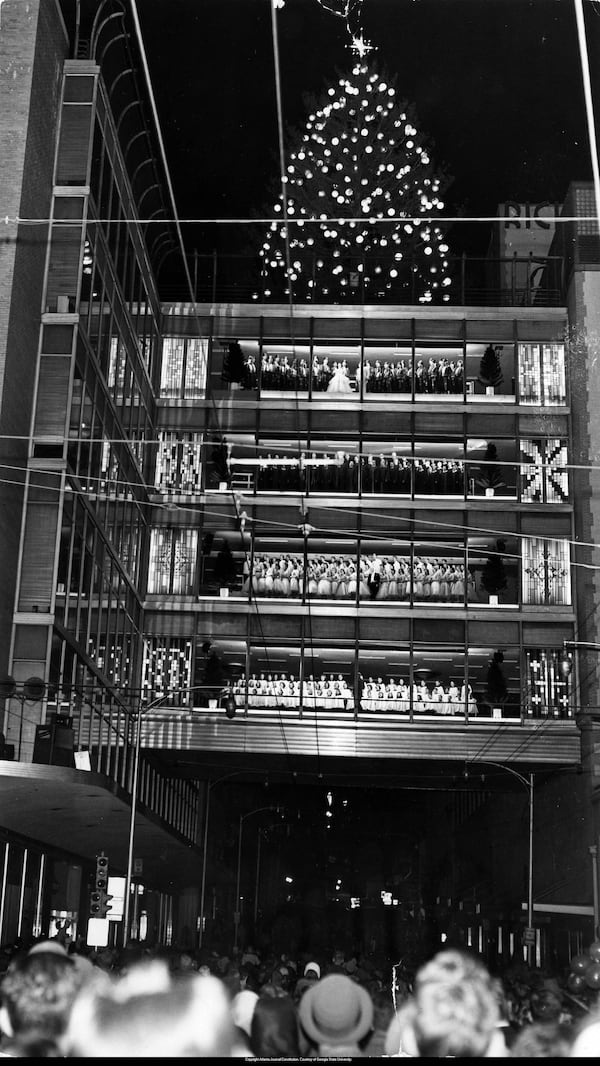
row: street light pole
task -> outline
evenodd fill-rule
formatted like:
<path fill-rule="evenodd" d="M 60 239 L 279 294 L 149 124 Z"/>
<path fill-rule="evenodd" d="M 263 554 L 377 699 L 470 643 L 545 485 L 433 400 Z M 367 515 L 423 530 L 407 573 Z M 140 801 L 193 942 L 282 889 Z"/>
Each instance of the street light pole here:
<path fill-rule="evenodd" d="M 256 870 L 255 887 L 254 910 L 254 923 L 255 937 L 258 917 L 259 882 L 260 884 L 260 868 L 261 846 L 261 836 L 262 830 L 260 826 L 257 835 L 257 851 Z"/>
<path fill-rule="evenodd" d="M 129 931 L 130 901 L 133 867 L 133 858 L 139 770 L 140 758 L 142 715 L 159 705 L 167 698 L 168 694 L 164 694 L 152 701 L 144 709 L 140 706 L 136 720 L 136 728 L 134 744 L 134 763 L 131 796 L 131 802 L 127 864 L 124 897 L 123 932 L 123 947 L 127 946 Z"/>
<path fill-rule="evenodd" d="M 176 689 L 162 694 L 150 702 L 147 706 L 139 708 L 136 720 L 136 730 L 134 744 L 134 764 L 130 818 L 127 868 L 125 886 L 125 893 L 123 923 L 123 944 L 127 945 L 129 929 L 130 897 L 131 892 L 137 799 L 140 757 L 142 716 L 158 706 L 171 696 L 184 694 L 188 695 L 214 686 L 199 685 L 186 688 Z M 231 717 L 231 702 L 232 696 L 228 696 L 225 709 L 226 717 Z M 205 824 L 205 842 L 208 829 L 207 822 Z M 203 881 L 206 872 L 204 858 Z M 221 687 L 221 693 L 228 691 L 225 687 Z"/>
<path fill-rule="evenodd" d="M 590 855 L 592 866 L 593 905 L 594 919 L 594 927 L 595 935 L 597 935 L 599 920 L 599 888 L 598 884 L 597 845 L 591 845 L 588 849 Z"/>
<path fill-rule="evenodd" d="M 234 952 L 237 952 L 239 940 L 239 929 L 241 917 L 241 906 L 240 895 L 241 873 L 242 841 L 243 835 L 243 824 L 246 819 L 253 815 L 267 810 L 280 812 L 280 807 L 265 806 L 243 814 L 239 818 L 238 848 L 237 863 L 236 892 L 234 919 Z"/>
<path fill-rule="evenodd" d="M 205 887 L 206 883 L 208 831 L 209 823 L 210 801 L 210 794 L 212 786 L 211 782 L 207 780 L 206 793 L 204 828 L 202 868 L 200 909 L 199 946 L 201 949 L 203 943 L 204 925 Z"/>
<path fill-rule="evenodd" d="M 209 825 L 210 805 L 210 796 L 213 787 L 222 781 L 244 773 L 251 773 L 260 771 L 251 771 L 239 770 L 224 775 L 213 781 L 207 781 L 204 825 L 202 870 L 201 883 L 200 914 L 199 947 L 202 947 L 204 931 L 205 891 L 206 885 L 207 863 L 207 852 Z"/>
<path fill-rule="evenodd" d="M 533 930 L 533 849 L 534 809 L 534 773 L 530 771 L 528 778 L 507 765 L 487 760 L 474 760 L 474 761 L 499 768 L 511 774 L 528 790 L 529 804 L 528 849 L 528 885 L 527 916 L 528 929 Z M 534 945 L 527 941 L 527 955 L 528 965 L 532 966 L 532 960 Z"/>
<path fill-rule="evenodd" d="M 254 910 L 254 929 L 256 930 L 258 921 L 259 899 L 260 876 L 261 868 L 261 840 L 267 841 L 266 833 L 268 829 L 276 826 L 280 823 L 274 823 L 270 826 L 259 827 L 257 837 L 257 849 L 256 870 L 255 887 Z"/>
<path fill-rule="evenodd" d="M 529 852 L 528 875 L 528 928 L 533 930 L 533 839 L 534 817 L 534 777 L 533 772 L 529 772 L 529 781 L 522 781 L 529 790 Z M 527 943 L 528 955 L 528 963 L 531 967 L 533 950 L 534 945 Z"/>

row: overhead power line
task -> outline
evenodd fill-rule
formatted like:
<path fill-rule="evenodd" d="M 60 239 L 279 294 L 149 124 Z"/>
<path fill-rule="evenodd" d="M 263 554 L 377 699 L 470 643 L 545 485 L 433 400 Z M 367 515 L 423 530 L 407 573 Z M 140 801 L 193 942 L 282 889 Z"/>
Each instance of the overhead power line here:
<path fill-rule="evenodd" d="M 508 223 L 512 219 L 497 215 L 408 215 L 403 213 L 382 218 L 367 215 L 351 216 L 320 215 L 319 217 L 285 218 L 286 225 L 297 225 L 302 226 L 314 224 L 320 226 L 327 222 L 341 224 L 354 222 L 375 225 L 381 224 L 387 227 L 392 223 L 397 222 L 428 225 L 434 223 Z M 101 224 L 120 223 L 146 225 L 170 223 L 184 225 L 200 224 L 213 225 L 268 225 L 275 223 L 280 226 L 284 220 L 283 215 L 266 217 L 216 217 L 166 218 L 115 217 L 93 218 L 94 223 Z M 32 226 L 53 224 L 62 228 L 73 228 L 81 230 L 82 222 L 48 217 L 2 216 L 0 206 L 0 219 L 7 225 L 19 225 Z M 589 222 L 598 223 L 598 215 L 569 215 L 544 213 L 543 222 L 556 224 Z M 212 257 L 212 252 L 205 255 Z M 516 217 L 512 221 L 519 221 Z"/>

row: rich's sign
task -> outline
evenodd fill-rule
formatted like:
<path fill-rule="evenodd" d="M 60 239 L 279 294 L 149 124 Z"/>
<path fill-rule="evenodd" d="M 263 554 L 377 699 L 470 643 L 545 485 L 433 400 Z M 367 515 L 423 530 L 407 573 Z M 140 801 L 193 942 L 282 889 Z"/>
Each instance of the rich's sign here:
<path fill-rule="evenodd" d="M 559 205 L 546 200 L 536 204 L 508 201 L 501 205 L 502 215 L 504 219 L 504 229 L 514 228 L 530 230 L 534 227 L 549 230 L 554 228 L 554 219 L 559 213 Z"/>

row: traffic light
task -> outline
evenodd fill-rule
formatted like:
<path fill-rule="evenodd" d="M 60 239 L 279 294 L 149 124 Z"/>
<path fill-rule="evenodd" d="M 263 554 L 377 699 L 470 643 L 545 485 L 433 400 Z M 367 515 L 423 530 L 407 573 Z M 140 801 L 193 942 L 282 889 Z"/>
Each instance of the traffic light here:
<path fill-rule="evenodd" d="M 90 916 L 96 918 L 106 918 L 108 910 L 111 910 L 110 901 L 113 897 L 107 893 L 108 883 L 108 858 L 103 854 L 96 857 L 96 870 L 94 887 L 91 894 L 90 903 Z"/>

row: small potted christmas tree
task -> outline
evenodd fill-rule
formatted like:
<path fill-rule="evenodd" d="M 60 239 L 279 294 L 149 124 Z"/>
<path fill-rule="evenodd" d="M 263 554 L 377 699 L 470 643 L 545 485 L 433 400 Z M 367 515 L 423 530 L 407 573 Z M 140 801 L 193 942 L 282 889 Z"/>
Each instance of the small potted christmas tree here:
<path fill-rule="evenodd" d="M 492 717 L 502 717 L 502 705 L 506 702 L 508 695 L 508 690 L 502 667 L 504 659 L 504 655 L 502 651 L 496 651 L 490 661 L 488 671 L 486 683 L 486 693 L 487 699 L 492 708 Z"/>
<path fill-rule="evenodd" d="M 502 476 L 501 470 L 497 464 L 497 448 L 493 442 L 488 442 L 484 458 L 484 464 L 477 479 L 477 485 L 484 489 L 486 496 L 494 496 L 496 489 L 506 486 Z"/>
<path fill-rule="evenodd" d="M 507 576 L 503 561 L 502 556 L 506 548 L 505 540 L 500 539 L 496 541 L 496 550 L 490 554 L 482 571 L 481 578 L 481 582 L 482 586 L 489 596 L 489 603 L 496 605 L 498 602 L 498 594 L 507 587 Z"/>
<path fill-rule="evenodd" d="M 493 395 L 496 388 L 501 385 L 503 378 L 499 354 L 503 347 L 502 345 L 495 345 L 489 344 L 486 348 L 480 362 L 479 379 L 480 383 L 485 386 L 487 395 Z"/>
<path fill-rule="evenodd" d="M 224 437 L 214 442 L 210 453 L 211 465 L 209 475 L 211 484 L 218 484 L 220 491 L 225 491 L 229 487 L 231 474 L 230 474 L 228 448 Z"/>
<path fill-rule="evenodd" d="M 222 547 L 217 556 L 215 561 L 214 574 L 220 589 L 220 597 L 227 597 L 229 594 L 229 588 L 236 576 L 236 563 L 228 541 L 224 539 Z"/>
<path fill-rule="evenodd" d="M 222 376 L 222 380 L 228 382 L 233 385 L 239 386 L 243 385 L 246 375 L 246 363 L 242 348 L 240 344 L 236 339 L 228 344 L 228 350 L 224 360 Z"/>

